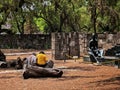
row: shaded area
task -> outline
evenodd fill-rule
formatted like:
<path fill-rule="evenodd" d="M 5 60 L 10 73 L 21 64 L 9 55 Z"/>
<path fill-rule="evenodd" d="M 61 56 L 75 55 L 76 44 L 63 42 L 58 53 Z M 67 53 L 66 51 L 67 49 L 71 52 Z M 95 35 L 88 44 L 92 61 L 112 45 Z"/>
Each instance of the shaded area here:
<path fill-rule="evenodd" d="M 27 34 L 21 35 L 15 34 L 17 35 L 0 35 L 0 44 L 1 42 L 0 47 L 2 49 L 19 49 L 17 48 L 24 49 L 34 49 L 38 50 L 43 49 L 50 49 L 51 47 L 51 35 L 47 34 L 49 35 L 39 34 Z"/>
<path fill-rule="evenodd" d="M 0 79 L 7 79 L 14 78 L 16 76 L 1 76 Z"/>
<path fill-rule="evenodd" d="M 60 81 L 72 80 L 82 78 L 95 78 L 97 76 L 77 76 L 73 75 L 75 76 L 61 76 L 63 77 L 59 78 L 59 82 Z"/>
<path fill-rule="evenodd" d="M 116 56 L 117 53 L 120 53 L 120 45 L 115 45 L 115 46 L 107 50 L 106 49 L 105 56 Z M 118 56 L 120 56 L 119 54 Z"/>
<path fill-rule="evenodd" d="M 93 82 L 89 82 L 92 83 L 96 83 L 96 86 L 101 86 L 114 84 L 116 85 L 120 85 L 120 77 L 112 77 L 114 78 L 104 79 L 106 80 L 101 80 Z M 120 88 L 119 87 L 119 89 L 120 89 Z"/>
<path fill-rule="evenodd" d="M 89 71 L 96 71 L 94 70 L 99 69 L 97 68 L 88 66 L 84 67 L 76 66 L 70 66 L 72 67 L 68 67 L 65 69 L 72 70 L 76 70 Z"/>

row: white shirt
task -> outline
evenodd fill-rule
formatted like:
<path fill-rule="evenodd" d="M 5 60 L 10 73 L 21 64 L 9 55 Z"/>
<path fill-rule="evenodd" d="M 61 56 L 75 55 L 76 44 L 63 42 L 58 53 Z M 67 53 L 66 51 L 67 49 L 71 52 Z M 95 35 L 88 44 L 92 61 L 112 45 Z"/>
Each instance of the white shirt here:
<path fill-rule="evenodd" d="M 34 65 L 36 62 L 36 56 L 32 55 L 31 54 L 28 58 L 27 56 L 27 64 L 30 65 Z"/>
<path fill-rule="evenodd" d="M 36 61 L 36 56 L 34 55 L 30 55 L 30 56 L 26 58 L 23 68 L 24 70 L 28 67 L 33 66 L 31 65 L 35 65 Z"/>

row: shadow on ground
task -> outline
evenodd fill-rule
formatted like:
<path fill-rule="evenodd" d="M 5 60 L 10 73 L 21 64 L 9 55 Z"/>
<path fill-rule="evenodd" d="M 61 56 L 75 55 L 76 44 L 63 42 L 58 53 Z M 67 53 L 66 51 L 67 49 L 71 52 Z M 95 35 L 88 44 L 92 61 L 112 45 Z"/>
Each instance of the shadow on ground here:
<path fill-rule="evenodd" d="M 111 85 L 111 84 L 120 85 L 120 77 L 115 77 L 111 78 L 103 80 L 92 82 L 89 83 L 94 83 L 98 86 Z M 119 88 L 119 90 L 120 90 L 120 89 Z"/>
<path fill-rule="evenodd" d="M 75 70 L 88 71 L 94 71 L 99 68 L 96 67 L 86 66 L 87 67 L 75 66 L 70 66 L 72 67 L 68 67 L 64 69 L 71 70 Z"/>

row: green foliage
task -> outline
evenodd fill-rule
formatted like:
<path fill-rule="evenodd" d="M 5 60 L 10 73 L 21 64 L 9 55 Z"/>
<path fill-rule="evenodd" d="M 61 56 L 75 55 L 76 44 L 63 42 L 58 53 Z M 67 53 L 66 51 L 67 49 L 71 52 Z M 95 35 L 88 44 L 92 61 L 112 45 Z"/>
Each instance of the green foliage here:
<path fill-rule="evenodd" d="M 27 29 L 31 29 L 35 30 L 36 28 L 40 30 L 39 31 L 43 33 L 62 32 L 66 32 L 77 31 L 90 33 L 95 31 L 96 29 L 96 32 L 102 32 L 107 31 L 112 32 L 119 31 L 120 23 L 120 18 L 119 20 L 120 12 L 120 0 L 1 0 L 0 5 L 0 27 L 6 23 L 10 18 L 9 23 L 10 23 L 12 27 L 11 28 L 12 32 L 24 34 Z M 29 26 L 29 28 L 25 29 L 26 26 Z M 106 27 L 109 27 L 109 30 L 106 29 Z"/>
<path fill-rule="evenodd" d="M 34 18 L 34 21 L 37 26 L 41 32 L 44 32 L 44 29 L 46 25 L 45 20 L 41 18 Z"/>

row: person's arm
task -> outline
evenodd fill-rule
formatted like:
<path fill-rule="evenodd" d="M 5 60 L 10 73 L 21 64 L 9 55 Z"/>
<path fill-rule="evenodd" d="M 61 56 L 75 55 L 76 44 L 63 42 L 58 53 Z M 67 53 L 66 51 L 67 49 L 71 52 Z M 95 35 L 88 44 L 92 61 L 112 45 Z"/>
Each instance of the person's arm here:
<path fill-rule="evenodd" d="M 35 56 L 33 59 L 33 65 L 36 65 L 37 61 L 37 57 Z"/>
<path fill-rule="evenodd" d="M 47 56 L 45 54 L 45 62 L 48 62 Z"/>
<path fill-rule="evenodd" d="M 27 67 L 28 63 L 28 59 L 26 58 L 24 58 L 23 61 L 23 70 L 25 71 Z"/>
<path fill-rule="evenodd" d="M 36 64 L 38 64 L 38 53 L 36 56 Z"/>

